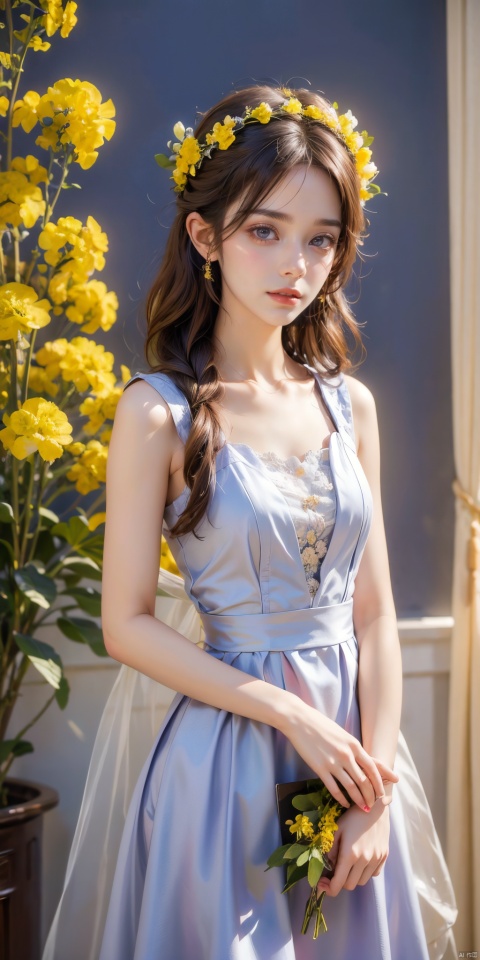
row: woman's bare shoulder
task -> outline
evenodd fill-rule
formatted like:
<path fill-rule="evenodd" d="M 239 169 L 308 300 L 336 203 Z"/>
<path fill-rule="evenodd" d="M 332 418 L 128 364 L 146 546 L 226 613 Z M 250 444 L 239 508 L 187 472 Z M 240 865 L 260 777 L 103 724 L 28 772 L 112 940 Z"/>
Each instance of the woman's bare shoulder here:
<path fill-rule="evenodd" d="M 375 399 L 373 394 L 369 387 L 355 376 L 344 374 L 346 384 L 349 391 L 352 409 L 352 413 L 358 450 L 365 444 L 366 440 L 378 431 L 377 415 Z"/>
<path fill-rule="evenodd" d="M 139 378 L 130 383 L 123 391 L 118 401 L 115 420 L 136 421 L 139 426 L 143 426 L 149 430 L 163 427 L 171 417 L 171 412 L 167 402 L 157 390 L 146 380 Z"/>

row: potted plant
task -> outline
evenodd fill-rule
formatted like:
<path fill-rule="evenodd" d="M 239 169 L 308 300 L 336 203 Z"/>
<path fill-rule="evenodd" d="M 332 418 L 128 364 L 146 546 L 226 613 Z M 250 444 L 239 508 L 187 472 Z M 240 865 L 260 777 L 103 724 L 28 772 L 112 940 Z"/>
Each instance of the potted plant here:
<path fill-rule="evenodd" d="M 52 645 L 37 638 L 39 628 L 54 623 L 68 639 L 89 645 L 98 656 L 107 656 L 99 623 L 101 566 L 103 552 L 104 484 L 111 424 L 122 388 L 113 370 L 114 356 L 93 339 L 97 330 L 106 331 L 116 322 L 117 296 L 91 275 L 103 269 L 109 239 L 92 215 L 81 221 L 59 210 L 66 190 L 80 186 L 70 181 L 71 172 L 87 170 L 96 162 L 99 147 L 113 136 L 115 108 L 111 100 L 104 102 L 98 89 L 87 81 L 60 79 L 44 91 L 31 91 L 25 81 L 27 56 L 45 56 L 55 34 L 65 39 L 75 25 L 77 4 L 71 0 L 3 0 L 5 27 L 0 34 L 0 115 L 3 119 L 0 179 L 0 558 L 0 894 L 3 903 L 0 921 L 0 954 L 5 958 L 34 960 L 39 955 L 41 814 L 59 801 L 56 792 L 40 784 L 14 780 L 8 775 L 16 758 L 33 750 L 27 733 L 54 701 L 64 710 L 70 690 L 61 658 Z M 37 670 L 45 684 L 45 701 L 19 730 L 14 711 L 27 671 Z M 122 365 L 120 377 L 125 383 L 131 372 Z"/>

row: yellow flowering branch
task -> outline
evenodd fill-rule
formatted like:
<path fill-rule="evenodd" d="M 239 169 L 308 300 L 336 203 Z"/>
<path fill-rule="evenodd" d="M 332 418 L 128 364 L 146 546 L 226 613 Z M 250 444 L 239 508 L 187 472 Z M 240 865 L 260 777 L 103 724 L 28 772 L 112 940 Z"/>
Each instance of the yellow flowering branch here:
<path fill-rule="evenodd" d="M 71 0 L 4 0 L 10 52 L 0 52 L 0 115 L 6 117 L 5 149 L 0 175 L 0 345 L 0 459 L 3 481 L 0 503 L 0 617 L 3 623 L 0 650 L 0 806 L 6 803 L 5 779 L 16 756 L 33 748 L 23 737 L 55 700 L 62 709 L 68 701 L 69 689 L 60 657 L 51 646 L 37 638 L 38 626 L 53 621 L 68 638 L 89 644 L 98 655 L 106 655 L 100 628 L 92 617 L 100 617 L 100 593 L 79 587 L 83 578 L 100 579 L 103 548 L 103 510 L 105 497 L 105 469 L 111 424 L 121 391 L 113 371 L 114 356 L 89 336 L 98 329 L 107 331 L 116 320 L 116 295 L 91 275 L 103 268 L 109 240 L 91 215 L 84 224 L 68 216 L 52 221 L 74 162 L 86 170 L 96 162 L 99 148 L 115 131 L 113 102 L 102 102 L 100 91 L 87 80 L 57 80 L 43 95 L 29 90 L 18 100 L 28 50 L 47 51 L 51 44 L 43 39 L 59 32 L 64 39 L 75 25 L 77 4 Z M 34 666 L 52 690 L 41 708 L 17 733 L 9 734 L 15 704 L 28 670 Z M 48 157 L 45 167 L 32 151 L 25 156 L 14 155 L 13 136 L 19 125 L 28 136 L 35 128 L 35 143 Z M 20 256 L 22 241 L 39 233 L 26 263 Z M 85 418 L 74 438 L 70 412 Z M 50 338 L 37 345 L 37 332 L 49 327 Z M 85 496 L 97 490 L 86 511 L 82 506 Z M 62 495 L 66 498 L 61 511 L 55 509 Z M 122 377 L 128 379 L 131 372 L 123 366 Z M 61 597 L 62 605 L 55 609 L 54 602 Z"/>

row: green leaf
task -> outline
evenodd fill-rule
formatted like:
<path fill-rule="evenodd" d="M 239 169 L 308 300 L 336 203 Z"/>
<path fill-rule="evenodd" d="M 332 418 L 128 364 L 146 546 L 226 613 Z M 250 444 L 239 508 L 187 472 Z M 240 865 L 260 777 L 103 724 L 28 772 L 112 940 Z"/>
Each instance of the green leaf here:
<path fill-rule="evenodd" d="M 83 578 L 102 581 L 102 572 L 100 567 L 91 557 L 72 556 L 65 558 L 62 562 L 62 566 L 56 575 L 62 579 L 79 578 Z"/>
<path fill-rule="evenodd" d="M 300 855 L 305 849 L 305 845 L 300 843 L 295 843 L 289 846 L 285 854 L 285 859 L 293 859 Z"/>
<path fill-rule="evenodd" d="M 268 867 L 269 868 L 271 867 L 284 865 L 285 862 L 284 857 L 284 852 L 290 848 L 291 844 L 287 844 L 279 847 L 271 854 L 267 861 Z"/>
<path fill-rule="evenodd" d="M 60 594 L 63 596 L 70 596 L 75 599 L 80 609 L 87 613 L 93 617 L 101 617 L 101 594 L 92 587 L 68 587 Z"/>
<path fill-rule="evenodd" d="M 13 740 L 4 740 L 0 742 L 0 765 L 4 763 L 11 756 L 12 752 L 16 758 L 25 754 L 33 752 L 33 746 L 30 742 L 22 740 L 17 741 Z"/>
<path fill-rule="evenodd" d="M 319 880 L 323 869 L 323 865 L 320 861 L 315 858 L 311 858 L 309 862 L 308 869 L 308 881 L 311 887 L 315 887 Z"/>
<path fill-rule="evenodd" d="M 38 640 L 33 637 L 14 632 L 14 638 L 15 642 L 23 654 L 27 656 L 32 664 L 48 683 L 56 689 L 60 688 L 63 671 L 62 662 L 60 657 L 56 651 L 48 644 Z"/>
<path fill-rule="evenodd" d="M 305 864 L 310 858 L 311 854 L 311 850 L 307 848 L 297 859 L 296 862 L 299 867 Z"/>
<path fill-rule="evenodd" d="M 104 644 L 103 635 L 101 630 L 93 621 L 78 617 L 58 617 L 56 624 L 64 635 L 75 642 L 85 643 L 99 656 L 109 656 Z"/>
<path fill-rule="evenodd" d="M 83 556 L 88 557 L 98 564 L 100 568 L 103 561 L 104 539 L 104 532 L 91 536 L 78 547 L 78 553 Z"/>
<path fill-rule="evenodd" d="M 42 574 L 32 562 L 13 572 L 13 576 L 21 592 L 32 602 L 43 608 L 48 609 L 56 598 L 57 593 L 54 581 L 47 575 Z"/>
<path fill-rule="evenodd" d="M 61 709 L 63 710 L 67 704 L 69 699 L 70 687 L 68 682 L 64 675 L 62 676 L 59 686 L 55 694 L 56 701 Z"/>
<path fill-rule="evenodd" d="M 323 790 L 297 795 L 292 799 L 292 805 L 297 809 L 301 811 L 312 810 L 318 808 L 323 802 L 324 804 L 326 798 L 325 793 L 325 788 Z"/>
<path fill-rule="evenodd" d="M 45 519 L 49 520 L 53 523 L 58 523 L 59 519 L 58 515 L 53 511 L 41 505 L 38 510 L 38 514 Z"/>
<path fill-rule="evenodd" d="M 72 517 L 66 522 L 61 522 L 52 526 L 50 530 L 51 534 L 61 537 L 67 541 L 72 546 L 76 546 L 88 537 L 90 533 L 87 520 L 77 515 Z"/>
<path fill-rule="evenodd" d="M 176 162 L 170 160 L 165 154 L 156 154 L 154 158 L 157 164 L 162 168 L 172 168 L 176 166 Z"/>
<path fill-rule="evenodd" d="M 10 504 L 6 502 L 0 502 L 0 522 L 5 523 L 14 523 L 14 515 L 13 510 Z"/>
<path fill-rule="evenodd" d="M 13 562 L 14 557 L 14 553 L 12 544 L 8 542 L 8 541 L 4 539 L 0 539 L 0 544 L 7 548 L 8 551 Z"/>
<path fill-rule="evenodd" d="M 282 894 L 286 892 L 298 881 L 306 876 L 306 871 L 305 867 L 298 867 L 294 862 L 287 869 L 287 881 L 282 890 Z"/>

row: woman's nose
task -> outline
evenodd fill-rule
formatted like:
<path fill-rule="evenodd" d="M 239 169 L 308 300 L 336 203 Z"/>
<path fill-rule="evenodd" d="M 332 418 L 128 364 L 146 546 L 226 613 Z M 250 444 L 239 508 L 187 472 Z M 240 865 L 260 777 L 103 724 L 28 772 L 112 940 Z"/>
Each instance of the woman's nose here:
<path fill-rule="evenodd" d="M 289 255 L 284 258 L 284 263 L 280 273 L 285 276 L 293 276 L 297 277 L 304 276 L 306 272 L 306 263 L 305 256 L 302 250 L 292 250 Z"/>

